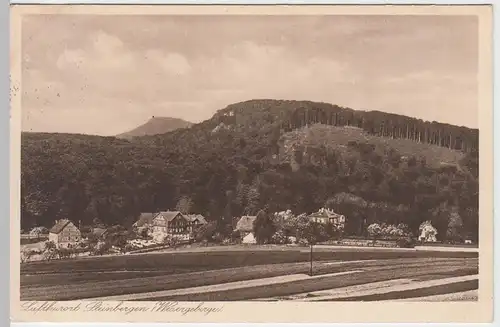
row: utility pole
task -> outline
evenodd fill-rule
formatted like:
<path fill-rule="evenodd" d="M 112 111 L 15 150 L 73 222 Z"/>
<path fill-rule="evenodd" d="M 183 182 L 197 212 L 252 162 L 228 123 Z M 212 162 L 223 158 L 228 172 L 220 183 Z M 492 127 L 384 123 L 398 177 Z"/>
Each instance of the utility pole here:
<path fill-rule="evenodd" d="M 311 242 L 310 247 L 310 272 L 310 276 L 313 276 L 313 245 Z"/>

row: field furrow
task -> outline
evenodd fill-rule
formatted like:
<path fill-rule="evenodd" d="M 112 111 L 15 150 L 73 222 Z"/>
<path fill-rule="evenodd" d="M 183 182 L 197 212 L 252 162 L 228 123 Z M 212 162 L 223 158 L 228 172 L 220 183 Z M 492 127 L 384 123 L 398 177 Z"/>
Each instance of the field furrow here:
<path fill-rule="evenodd" d="M 433 257 L 432 253 L 414 255 L 419 252 L 364 252 L 362 256 L 352 255 L 350 260 L 342 260 L 344 253 L 319 252 L 314 254 L 314 261 L 312 266 L 313 276 L 309 276 L 311 265 L 300 251 L 283 251 L 253 251 L 254 257 L 242 251 L 227 252 L 224 258 L 220 252 L 206 253 L 178 253 L 173 257 L 171 253 L 163 254 L 126 256 L 79 260 L 68 260 L 24 265 L 21 274 L 21 300 L 67 300 L 90 299 L 113 300 L 177 300 L 181 301 L 294 300 L 304 299 L 311 301 L 342 299 L 346 301 L 355 296 L 360 301 L 391 292 L 400 292 L 389 298 L 401 296 L 418 297 L 442 294 L 448 285 L 431 284 L 439 280 L 474 275 L 478 274 L 478 259 L 470 254 L 452 253 Z M 473 280 L 464 280 L 449 289 L 455 292 L 474 290 Z M 438 293 L 415 291 L 427 287 L 434 288 L 441 287 Z M 412 289 L 399 288 L 408 284 L 417 285 Z M 72 262 L 76 265 L 75 271 L 69 271 Z M 231 265 L 231 255 L 237 256 Z M 124 263 L 123 259 L 131 259 Z M 278 262 L 269 263 L 274 259 Z"/>

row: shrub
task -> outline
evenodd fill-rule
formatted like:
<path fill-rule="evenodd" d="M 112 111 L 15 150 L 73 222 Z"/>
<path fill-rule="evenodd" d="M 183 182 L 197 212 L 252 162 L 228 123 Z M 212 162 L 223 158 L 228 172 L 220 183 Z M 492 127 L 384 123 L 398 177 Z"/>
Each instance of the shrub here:
<path fill-rule="evenodd" d="M 233 243 L 241 243 L 241 232 L 237 230 L 236 230 L 232 232 L 231 237 Z"/>
<path fill-rule="evenodd" d="M 98 242 L 95 246 L 91 248 L 91 254 L 94 255 L 102 255 L 108 253 L 112 246 L 109 242 Z"/>
<path fill-rule="evenodd" d="M 98 243 L 99 241 L 99 237 L 95 234 L 93 233 L 89 233 L 91 234 L 88 234 L 87 238 L 87 242 L 90 244 L 94 244 L 94 245 Z"/>
<path fill-rule="evenodd" d="M 307 239 L 303 238 L 299 238 L 296 242 L 299 246 L 307 246 L 309 245 L 309 241 Z"/>
<path fill-rule="evenodd" d="M 43 254 L 43 259 L 49 261 L 56 258 L 58 254 L 57 250 L 55 249 L 47 249 Z"/>
<path fill-rule="evenodd" d="M 75 254 L 73 250 L 74 249 L 68 248 L 61 248 L 57 250 L 57 255 L 59 259 L 67 259 L 72 258 Z"/>
<path fill-rule="evenodd" d="M 56 258 L 58 255 L 57 248 L 55 243 L 51 241 L 47 241 L 44 246 L 43 253 L 43 259 L 49 261 Z"/>
<path fill-rule="evenodd" d="M 419 230 L 420 234 L 419 239 L 422 242 L 436 242 L 437 240 L 436 235 L 438 234 L 437 229 L 433 227 L 430 221 L 425 221 L 420 225 Z"/>
<path fill-rule="evenodd" d="M 132 244 L 128 244 L 124 247 L 123 251 L 126 253 L 137 249 L 137 247 Z"/>
<path fill-rule="evenodd" d="M 52 241 L 48 241 L 46 242 L 45 243 L 44 248 L 47 252 L 48 251 L 56 249 L 56 244 Z"/>
<path fill-rule="evenodd" d="M 31 251 L 33 255 L 39 255 L 43 254 L 44 250 L 39 248 L 35 249 L 32 249 Z"/>
<path fill-rule="evenodd" d="M 28 262 L 33 255 L 36 254 L 35 251 L 28 249 L 23 249 L 21 252 L 21 263 Z"/>
<path fill-rule="evenodd" d="M 213 241 L 215 236 L 217 227 L 215 221 L 202 225 L 198 226 L 197 227 L 193 232 L 193 236 L 195 240 L 195 241 L 199 242 L 208 241 Z"/>
<path fill-rule="evenodd" d="M 334 239 L 341 239 L 344 231 L 343 225 L 339 226 L 332 223 L 327 223 L 325 226 L 325 230 L 328 238 L 329 240 Z"/>
<path fill-rule="evenodd" d="M 272 237 L 276 231 L 272 217 L 262 210 L 260 210 L 257 215 L 255 220 L 253 224 L 253 231 L 258 244 L 265 244 L 270 243 Z"/>
<path fill-rule="evenodd" d="M 403 234 L 404 235 L 411 236 L 412 233 L 411 232 L 409 226 L 403 223 L 401 223 L 397 225 L 397 228 L 401 230 Z"/>
<path fill-rule="evenodd" d="M 148 239 L 150 236 L 151 232 L 151 228 L 147 226 L 148 227 L 144 227 L 138 231 L 137 236 L 138 236 L 144 239 Z"/>
<path fill-rule="evenodd" d="M 370 237 L 372 237 L 374 241 L 381 236 L 383 229 L 382 231 L 382 227 L 378 224 L 377 223 L 373 223 L 367 227 L 367 231 Z"/>
<path fill-rule="evenodd" d="M 414 248 L 416 244 L 416 242 L 413 238 L 409 237 L 403 237 L 399 239 L 398 239 L 396 243 L 398 247 L 403 248 Z"/>
<path fill-rule="evenodd" d="M 218 244 L 222 244 L 225 238 L 224 235 L 218 232 L 216 232 L 213 237 L 213 241 Z"/>
<path fill-rule="evenodd" d="M 181 243 L 181 239 L 177 236 L 173 235 L 166 235 L 163 241 L 163 243 L 169 247 L 175 248 L 176 247 Z"/>
<path fill-rule="evenodd" d="M 230 245 L 232 244 L 232 240 L 229 238 L 224 238 L 221 243 L 223 245 Z"/>
<path fill-rule="evenodd" d="M 271 238 L 271 243 L 274 244 L 280 244 L 280 245 L 289 243 L 288 242 L 288 238 L 283 231 L 276 231 Z"/>
<path fill-rule="evenodd" d="M 404 234 L 403 230 L 394 225 L 389 225 L 383 224 L 381 233 L 383 237 L 400 237 L 404 236 Z"/>
<path fill-rule="evenodd" d="M 87 246 L 83 246 L 81 247 L 77 247 L 72 249 L 73 252 L 75 256 L 86 252 L 89 252 L 89 247 Z"/>
<path fill-rule="evenodd" d="M 327 241 L 329 237 L 328 236 L 324 225 L 320 223 L 308 220 L 301 224 L 300 224 L 297 230 L 297 237 L 299 240 L 299 245 L 302 240 L 306 240 L 307 244 L 318 244 L 316 243 Z"/>

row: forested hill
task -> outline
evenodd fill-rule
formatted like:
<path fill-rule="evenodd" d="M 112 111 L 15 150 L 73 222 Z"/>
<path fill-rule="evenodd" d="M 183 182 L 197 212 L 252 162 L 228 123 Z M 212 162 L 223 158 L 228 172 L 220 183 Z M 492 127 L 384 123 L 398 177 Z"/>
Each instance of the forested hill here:
<path fill-rule="evenodd" d="M 123 138 L 128 139 L 141 136 L 150 135 L 162 134 L 178 129 L 191 127 L 192 123 L 178 118 L 164 117 L 153 117 L 145 123 L 137 127 L 130 131 L 117 135 L 118 138 Z"/>
<path fill-rule="evenodd" d="M 362 234 L 370 222 L 405 222 L 415 230 L 422 221 L 431 219 L 443 237 L 452 213 L 461 217 L 464 231 L 477 237 L 478 201 L 478 131 L 471 129 L 378 112 L 362 112 L 327 104 L 302 101 L 253 100 L 231 105 L 219 111 L 210 119 L 186 129 L 179 129 L 165 134 L 139 137 L 132 140 L 82 135 L 23 133 L 22 140 L 22 222 L 24 228 L 34 225 L 51 225 L 55 219 L 63 218 L 90 223 L 95 217 L 108 224 L 130 225 L 140 212 L 151 212 L 176 208 L 203 214 L 210 220 L 219 220 L 222 226 L 234 216 L 255 213 L 262 208 L 272 211 L 291 209 L 296 213 L 311 212 L 325 205 L 348 216 L 347 233 Z"/>
<path fill-rule="evenodd" d="M 318 123 L 335 126 L 353 126 L 358 127 L 373 135 L 395 138 L 404 138 L 417 142 L 431 144 L 467 152 L 478 151 L 479 134 L 478 130 L 436 122 L 425 121 L 411 117 L 377 111 L 359 111 L 330 104 L 306 101 L 251 100 L 246 102 L 231 105 L 217 113 L 220 121 L 229 124 L 248 125 L 260 123 L 263 119 L 267 122 L 273 122 L 278 120 L 282 129 L 289 131 L 310 124 Z"/>

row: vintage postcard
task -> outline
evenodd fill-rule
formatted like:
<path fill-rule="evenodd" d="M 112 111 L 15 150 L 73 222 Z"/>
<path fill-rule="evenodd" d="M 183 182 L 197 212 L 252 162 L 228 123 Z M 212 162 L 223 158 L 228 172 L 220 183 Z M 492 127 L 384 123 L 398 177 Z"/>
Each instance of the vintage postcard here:
<path fill-rule="evenodd" d="M 16 5 L 11 7 L 11 313 L 13 321 L 87 322 L 489 322 L 493 319 L 492 10 L 490 6 L 275 6 Z"/>

